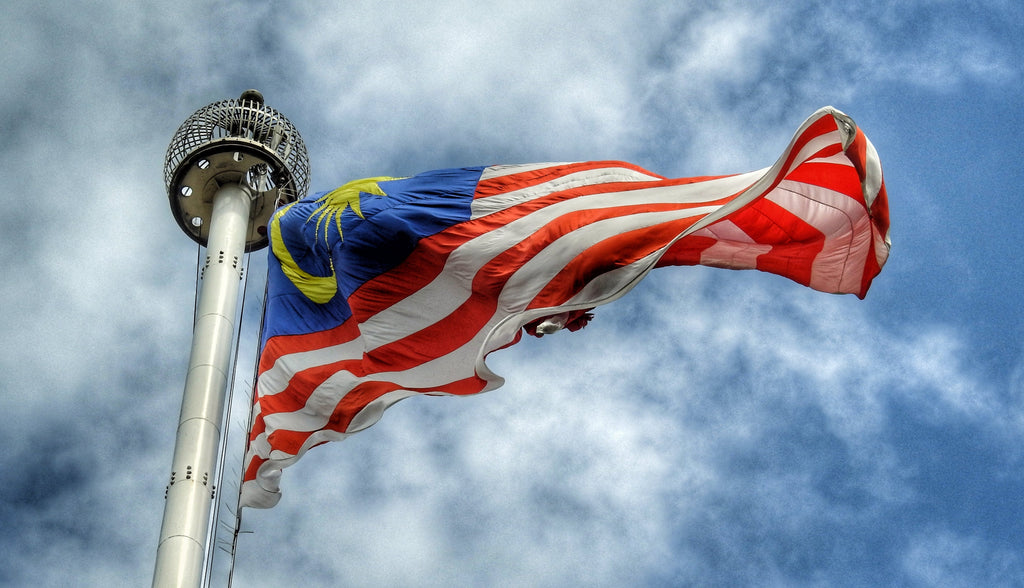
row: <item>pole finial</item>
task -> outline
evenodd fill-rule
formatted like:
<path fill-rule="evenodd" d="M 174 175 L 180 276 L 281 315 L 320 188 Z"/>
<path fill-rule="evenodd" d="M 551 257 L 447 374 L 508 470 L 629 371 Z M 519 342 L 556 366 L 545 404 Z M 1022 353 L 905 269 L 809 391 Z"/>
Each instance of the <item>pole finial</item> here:
<path fill-rule="evenodd" d="M 215 102 L 193 113 L 179 128 L 172 139 L 165 160 L 164 174 L 171 208 L 179 227 L 194 241 L 205 246 L 208 239 L 213 197 L 220 187 L 230 184 L 239 185 L 251 194 L 253 203 L 249 233 L 246 238 L 246 251 L 261 249 L 268 244 L 265 227 L 276 207 L 305 197 L 309 187 L 309 160 L 306 148 L 296 128 L 280 113 L 264 104 L 264 97 L 258 90 L 250 89 L 241 93 L 240 98 Z"/>
<path fill-rule="evenodd" d="M 262 106 L 264 103 L 264 99 L 262 93 L 255 89 L 247 89 L 240 95 L 239 102 L 245 102 L 249 101 L 254 102 Z"/>

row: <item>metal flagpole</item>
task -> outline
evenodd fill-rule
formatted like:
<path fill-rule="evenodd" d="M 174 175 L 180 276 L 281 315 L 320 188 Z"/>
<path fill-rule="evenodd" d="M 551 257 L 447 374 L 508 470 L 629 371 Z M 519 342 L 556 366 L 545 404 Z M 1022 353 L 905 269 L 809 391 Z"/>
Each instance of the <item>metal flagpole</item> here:
<path fill-rule="evenodd" d="M 172 140 L 165 162 L 165 178 L 172 211 L 181 229 L 207 250 L 190 355 L 154 572 L 153 587 L 201 586 L 213 502 L 216 498 L 216 461 L 229 375 L 243 253 L 267 246 L 266 226 L 276 206 L 304 197 L 309 183 L 308 153 L 297 131 L 286 118 L 264 104 L 261 93 L 249 89 L 237 100 L 220 101 L 199 110 L 183 123 Z"/>

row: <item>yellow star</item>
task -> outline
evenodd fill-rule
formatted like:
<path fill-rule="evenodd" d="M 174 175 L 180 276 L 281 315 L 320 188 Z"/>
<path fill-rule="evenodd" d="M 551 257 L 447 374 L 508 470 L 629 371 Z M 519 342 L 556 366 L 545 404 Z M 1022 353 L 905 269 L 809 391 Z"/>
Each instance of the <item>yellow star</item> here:
<path fill-rule="evenodd" d="M 273 252 L 280 262 L 282 271 L 296 287 L 307 297 L 314 302 L 322 304 L 331 300 L 337 291 L 336 274 L 331 260 L 331 274 L 327 276 L 315 276 L 301 269 L 288 250 L 281 237 L 280 218 L 296 203 L 292 203 L 276 212 L 271 222 L 271 240 Z M 381 196 L 387 195 L 379 186 L 378 182 L 398 179 L 390 177 L 375 177 L 352 181 L 324 195 L 317 200 L 318 206 L 306 221 L 316 221 L 316 235 L 319 236 L 321 223 L 324 229 L 324 238 L 326 244 L 328 223 L 333 221 L 336 225 L 339 237 L 342 238 L 341 215 L 350 206 L 359 217 L 363 218 L 360 207 L 360 193 L 366 193 Z"/>
<path fill-rule="evenodd" d="M 339 236 L 343 238 L 341 224 L 342 213 L 349 207 L 361 218 L 363 218 L 360 207 L 360 193 L 366 193 L 381 196 L 387 195 L 379 186 L 379 182 L 397 179 L 392 177 L 372 177 L 349 182 L 319 198 L 316 202 L 320 205 L 310 216 L 307 222 L 316 218 L 318 236 L 323 223 L 325 240 L 327 235 L 327 223 L 335 221 Z"/>

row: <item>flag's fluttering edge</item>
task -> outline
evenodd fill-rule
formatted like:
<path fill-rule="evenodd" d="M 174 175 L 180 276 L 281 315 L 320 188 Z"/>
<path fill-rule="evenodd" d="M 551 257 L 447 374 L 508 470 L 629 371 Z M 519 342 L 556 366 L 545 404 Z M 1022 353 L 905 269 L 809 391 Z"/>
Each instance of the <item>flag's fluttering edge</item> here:
<path fill-rule="evenodd" d="M 257 390 L 242 490 L 242 506 L 269 507 L 278 502 L 280 472 L 317 444 L 342 439 L 377 422 L 390 405 L 416 394 L 466 395 L 494 389 L 504 382 L 485 365 L 487 354 L 517 342 L 525 330 L 538 334 L 585 325 L 588 310 L 621 297 L 656 266 L 698 265 L 772 272 L 823 292 L 865 295 L 889 253 L 887 200 L 879 159 L 873 146 L 847 115 L 825 107 L 804 122 L 781 157 L 771 168 L 737 175 L 668 179 L 620 161 L 496 166 L 435 171 L 408 178 L 369 178 L 305 199 L 276 211 L 269 226 L 272 247 Z"/>

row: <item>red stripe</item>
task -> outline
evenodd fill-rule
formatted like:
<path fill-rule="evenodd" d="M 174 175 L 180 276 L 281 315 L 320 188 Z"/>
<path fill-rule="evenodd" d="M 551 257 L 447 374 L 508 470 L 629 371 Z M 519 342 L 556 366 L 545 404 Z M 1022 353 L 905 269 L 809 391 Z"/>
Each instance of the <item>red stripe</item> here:
<path fill-rule="evenodd" d="M 655 252 L 688 228 L 704 215 L 699 215 L 621 233 L 600 241 L 579 254 L 558 273 L 531 302 L 528 307 L 532 309 L 554 307 L 564 303 L 578 293 L 591 281 L 600 275 L 631 264 Z"/>
<path fill-rule="evenodd" d="M 810 283 L 814 259 L 824 246 L 824 234 L 776 203 L 766 199 L 761 199 L 752 206 L 741 211 L 730 219 L 757 243 L 772 245 L 771 251 L 760 255 L 757 260 L 757 269 L 786 277 L 806 286 Z"/>
<path fill-rule="evenodd" d="M 657 263 L 656 267 L 701 265 L 701 258 L 704 251 L 718 242 L 715 238 L 697 235 L 688 235 L 673 244 Z M 716 224 L 712 223 L 711 228 Z"/>
<path fill-rule="evenodd" d="M 485 198 L 518 190 L 538 185 L 556 178 L 580 172 L 613 168 L 623 168 L 664 180 L 664 177 L 650 172 L 633 164 L 619 161 L 594 161 L 564 164 L 530 170 L 483 179 L 478 184 L 473 198 Z"/>
<path fill-rule="evenodd" d="M 325 425 L 320 429 L 346 433 L 353 418 L 368 405 L 390 392 L 402 389 L 421 394 L 426 394 L 439 392 L 457 395 L 468 395 L 478 393 L 485 387 L 486 381 L 476 377 L 471 377 L 448 383 L 435 389 L 411 389 L 391 382 L 383 381 L 362 382 L 344 395 L 332 412 Z M 283 429 L 276 429 L 268 435 L 268 441 L 273 448 L 293 455 L 297 454 L 301 447 L 315 431 L 295 431 Z M 301 409 L 299 405 L 292 410 Z"/>
<path fill-rule="evenodd" d="M 280 335 L 269 339 L 264 346 L 257 371 L 261 374 L 271 368 L 276 360 L 284 355 L 312 351 L 346 343 L 353 340 L 359 336 L 358 324 L 350 318 L 340 325 L 332 329 L 301 334 L 289 335 Z"/>
<path fill-rule="evenodd" d="M 255 480 L 257 472 L 260 466 L 268 460 L 257 455 L 253 455 L 246 468 L 243 479 L 246 481 Z"/>
<path fill-rule="evenodd" d="M 541 197 L 519 203 L 490 215 L 455 225 L 442 232 L 419 241 L 415 250 L 396 268 L 365 283 L 349 297 L 350 305 L 367 314 L 358 318 L 363 320 L 403 299 L 407 292 L 414 292 L 426 286 L 440 274 L 451 252 L 472 239 L 508 224 L 517 219 L 556 203 L 578 197 L 610 192 L 640 189 L 661 184 L 661 180 L 646 182 L 609 182 L 594 184 L 570 190 L 556 191 Z M 586 162 L 543 168 L 482 180 L 477 185 L 474 198 L 483 198 L 526 188 L 569 173 L 606 168 L 610 165 L 628 168 L 656 177 L 660 177 L 634 165 L 621 162 Z M 692 183 L 713 177 L 670 180 L 673 184 Z"/>
<path fill-rule="evenodd" d="M 860 203 L 862 208 L 866 208 L 862 193 L 862 181 L 855 169 L 849 166 L 818 160 L 820 161 L 810 161 L 798 167 L 787 175 L 786 179 L 791 181 L 820 187 L 844 194 Z"/>

